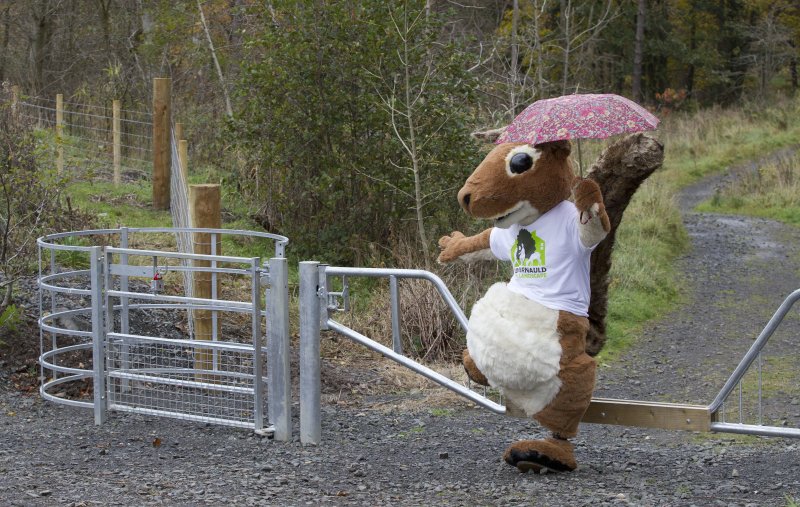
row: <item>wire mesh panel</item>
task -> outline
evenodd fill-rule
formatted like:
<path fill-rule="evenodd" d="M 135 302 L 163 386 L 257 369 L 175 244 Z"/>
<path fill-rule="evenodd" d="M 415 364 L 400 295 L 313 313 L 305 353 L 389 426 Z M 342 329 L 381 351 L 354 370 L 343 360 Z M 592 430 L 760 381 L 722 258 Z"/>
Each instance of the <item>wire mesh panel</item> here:
<path fill-rule="evenodd" d="M 220 267 L 187 265 L 210 256 L 176 253 L 161 253 L 122 249 L 107 248 L 106 303 L 107 322 L 105 367 L 107 376 L 108 409 L 133 412 L 227 425 L 262 429 L 266 414 L 263 400 L 264 360 L 262 349 L 263 329 L 260 282 L 260 260 L 218 256 Z M 115 290 L 118 278 L 138 273 L 143 268 L 127 265 L 128 260 L 135 262 L 137 257 L 153 258 L 153 265 L 144 270 L 154 272 L 181 271 L 194 273 L 205 271 L 213 272 L 231 289 L 226 299 L 204 299 L 171 292 L 168 287 L 151 287 L 149 291 Z M 217 312 L 228 326 L 225 333 L 218 333 L 211 339 L 192 339 L 191 334 L 158 324 L 175 321 L 175 315 L 189 309 Z M 128 309 L 131 313 L 130 332 L 118 332 L 114 309 L 122 298 L 128 301 Z M 126 264 L 114 264 L 115 258 L 121 260 L 124 254 Z"/>
<path fill-rule="evenodd" d="M 141 336 L 109 335 L 107 342 L 106 366 L 108 379 L 109 409 L 153 414 L 197 421 L 244 427 L 254 427 L 256 420 L 254 373 L 255 369 L 254 351 L 251 347 L 220 344 L 212 349 L 195 342 L 168 340 Z"/>

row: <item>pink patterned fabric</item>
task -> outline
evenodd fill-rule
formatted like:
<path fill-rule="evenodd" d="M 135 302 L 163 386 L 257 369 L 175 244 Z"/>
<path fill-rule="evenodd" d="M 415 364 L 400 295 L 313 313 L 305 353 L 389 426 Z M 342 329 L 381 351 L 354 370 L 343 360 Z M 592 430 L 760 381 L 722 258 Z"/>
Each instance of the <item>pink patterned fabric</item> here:
<path fill-rule="evenodd" d="M 509 142 L 525 142 L 533 145 L 558 140 L 592 138 L 604 138 L 628 132 L 636 132 L 655 129 L 660 121 L 645 109 L 629 99 L 613 94 L 576 94 L 536 101 L 520 113 L 497 140 L 497 144 Z"/>

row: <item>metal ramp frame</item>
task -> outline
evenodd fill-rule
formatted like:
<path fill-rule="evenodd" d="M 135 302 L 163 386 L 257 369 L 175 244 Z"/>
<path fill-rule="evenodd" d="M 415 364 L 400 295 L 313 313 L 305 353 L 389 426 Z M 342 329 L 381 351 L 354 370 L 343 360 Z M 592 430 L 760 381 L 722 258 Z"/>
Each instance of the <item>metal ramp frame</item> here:
<path fill-rule="evenodd" d="M 300 262 L 300 439 L 303 444 L 318 444 L 321 440 L 320 330 L 334 331 L 416 372 L 480 406 L 498 414 L 517 415 L 512 407 L 506 407 L 437 372 L 403 355 L 400 340 L 398 280 L 404 278 L 427 280 L 432 283 L 466 332 L 468 328 L 468 319 L 442 280 L 434 274 L 423 270 L 333 267 L 312 261 Z M 754 342 L 710 405 L 700 405 L 602 398 L 593 399 L 582 421 L 586 423 L 609 424 L 638 427 L 800 438 L 800 428 L 762 425 L 762 409 L 761 354 L 769 339 L 800 296 L 800 288 L 787 297 Z M 390 285 L 393 347 L 389 348 L 334 320 L 330 314 L 339 309 L 339 299 L 343 304 L 343 310 L 349 310 L 349 294 L 348 277 L 388 278 Z M 758 424 L 745 424 L 742 412 L 742 379 L 758 359 Z M 738 387 L 739 398 L 739 421 L 735 422 L 725 421 L 725 403 Z M 342 277 L 342 292 L 333 292 L 328 289 L 332 277 Z"/>

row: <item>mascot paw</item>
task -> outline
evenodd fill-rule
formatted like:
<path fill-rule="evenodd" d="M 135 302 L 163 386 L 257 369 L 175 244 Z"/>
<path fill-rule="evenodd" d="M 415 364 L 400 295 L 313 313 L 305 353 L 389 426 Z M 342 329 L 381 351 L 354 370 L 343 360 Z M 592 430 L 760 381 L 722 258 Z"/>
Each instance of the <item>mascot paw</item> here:
<path fill-rule="evenodd" d="M 584 212 L 589 211 L 596 204 L 602 202 L 602 194 L 598 185 L 596 182 L 590 179 L 582 178 L 576 178 L 572 191 L 572 194 L 575 205 L 579 211 Z"/>
<path fill-rule="evenodd" d="M 542 469 L 558 472 L 574 471 L 577 467 L 572 444 L 565 440 L 553 438 L 549 438 L 545 440 L 520 441 L 513 444 L 508 448 L 503 459 L 510 465 L 517 467 L 523 473 L 530 471 L 538 472 Z"/>
<path fill-rule="evenodd" d="M 458 231 L 455 231 L 448 236 L 444 236 L 439 239 L 438 244 L 441 250 L 441 252 L 437 260 L 440 263 L 445 263 L 455 261 L 463 252 L 459 252 L 458 245 L 461 240 L 465 238 L 465 235 Z"/>
<path fill-rule="evenodd" d="M 462 362 L 465 370 L 470 380 L 482 386 L 489 386 L 488 380 L 485 376 L 479 369 L 470 355 L 468 349 L 464 349 L 462 356 Z"/>

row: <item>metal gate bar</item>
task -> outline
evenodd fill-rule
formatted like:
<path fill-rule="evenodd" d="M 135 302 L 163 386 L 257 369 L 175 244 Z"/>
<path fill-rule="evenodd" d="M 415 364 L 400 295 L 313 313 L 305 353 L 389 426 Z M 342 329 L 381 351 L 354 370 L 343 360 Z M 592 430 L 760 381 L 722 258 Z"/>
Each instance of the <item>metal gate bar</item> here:
<path fill-rule="evenodd" d="M 332 267 L 314 262 L 300 262 L 300 313 L 301 319 L 300 348 L 300 391 L 301 443 L 317 444 L 321 437 L 320 406 L 320 366 L 319 343 L 321 329 L 332 330 L 379 353 L 472 401 L 499 414 L 516 415 L 512 407 L 504 407 L 472 391 L 468 388 L 404 356 L 399 341 L 399 293 L 396 281 L 401 278 L 425 279 L 432 282 L 466 332 L 468 320 L 442 280 L 431 272 L 419 270 Z M 742 419 L 742 378 L 758 358 L 758 419 L 760 424 L 762 416 L 761 354 L 769 339 L 800 296 L 800 289 L 790 294 L 775 313 L 724 385 L 712 403 L 708 405 L 699 405 L 599 398 L 593 399 L 582 421 L 587 423 L 610 424 L 653 428 L 719 432 L 800 438 L 800 429 L 783 427 L 745 424 Z M 344 310 L 349 309 L 347 278 L 352 276 L 389 277 L 390 286 L 393 350 L 330 318 L 330 313 L 339 309 L 338 297 L 344 299 Z M 738 423 L 724 422 L 724 402 L 739 386 L 739 407 L 740 419 Z M 328 277 L 342 276 L 343 289 L 340 293 L 328 290 Z"/>
<path fill-rule="evenodd" d="M 333 267 L 310 261 L 300 263 L 300 313 L 301 319 L 300 348 L 300 442 L 307 444 L 318 444 L 321 438 L 321 397 L 319 340 L 321 329 L 332 330 L 375 351 L 483 407 L 499 414 L 506 414 L 506 407 L 487 398 L 423 365 L 408 358 L 398 351 L 399 345 L 399 315 L 397 280 L 402 278 L 427 280 L 433 284 L 464 330 L 468 328 L 468 320 L 445 284 L 437 275 L 424 270 Z M 392 327 L 397 330 L 393 337 L 395 351 L 329 318 L 329 314 L 337 308 L 336 297 L 348 298 L 347 278 L 353 276 L 389 278 L 392 297 Z M 342 293 L 328 292 L 328 276 L 343 276 L 344 286 Z M 345 298 L 344 306 L 349 309 L 349 302 Z"/>

